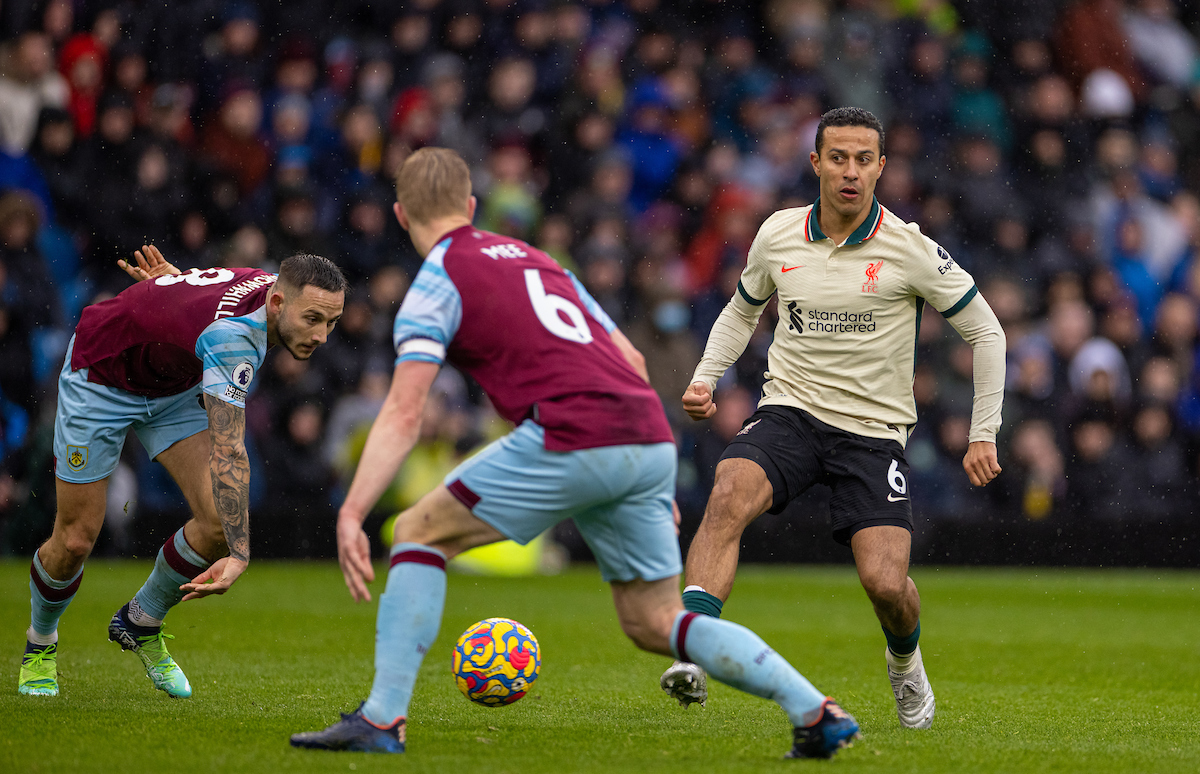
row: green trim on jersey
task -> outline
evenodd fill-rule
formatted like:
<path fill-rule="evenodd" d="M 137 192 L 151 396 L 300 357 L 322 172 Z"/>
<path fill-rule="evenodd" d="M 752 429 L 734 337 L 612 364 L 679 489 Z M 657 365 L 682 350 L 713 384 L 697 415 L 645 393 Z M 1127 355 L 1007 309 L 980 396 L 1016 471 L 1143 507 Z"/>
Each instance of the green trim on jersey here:
<path fill-rule="evenodd" d="M 883 210 L 877 199 L 873 195 L 871 207 L 867 217 L 859 227 L 846 239 L 844 246 L 850 246 L 859 244 L 873 237 L 877 232 L 882 222 L 883 216 Z M 820 197 L 818 197 L 811 209 L 806 220 L 806 230 L 805 235 L 809 242 L 820 241 L 827 238 L 819 226 Z"/>
<path fill-rule="evenodd" d="M 760 306 L 766 303 L 769 299 L 760 300 L 753 297 L 747 292 L 740 279 L 737 286 L 738 291 L 747 302 L 755 306 Z"/>
<path fill-rule="evenodd" d="M 873 237 L 881 224 L 883 215 L 881 206 L 873 195 L 873 197 L 871 209 L 867 217 L 845 242 L 846 246 L 859 244 Z"/>
<path fill-rule="evenodd" d="M 978 287 L 973 285 L 969 291 L 956 303 L 942 314 L 947 319 L 962 311 L 978 293 Z"/>
<path fill-rule="evenodd" d="M 820 228 L 819 221 L 820 197 L 818 196 L 812 206 L 806 219 L 805 230 L 805 236 L 808 241 L 812 242 L 824 240 L 826 236 Z"/>
<path fill-rule="evenodd" d="M 919 348 L 919 338 L 923 312 L 926 302 L 924 298 L 917 296 L 915 299 L 916 304 L 914 340 L 913 373 L 915 379 L 915 367 L 917 363 L 917 356 Z M 914 407 L 915 405 L 915 397 L 914 399 Z"/>

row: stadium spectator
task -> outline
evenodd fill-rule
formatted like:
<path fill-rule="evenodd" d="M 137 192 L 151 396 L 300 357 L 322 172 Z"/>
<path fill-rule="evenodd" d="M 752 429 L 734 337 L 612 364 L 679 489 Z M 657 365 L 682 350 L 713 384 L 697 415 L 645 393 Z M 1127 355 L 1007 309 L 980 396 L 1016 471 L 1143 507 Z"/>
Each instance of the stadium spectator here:
<path fill-rule="evenodd" d="M 270 158 L 267 146 L 258 135 L 263 115 L 262 98 L 252 81 L 236 81 L 230 78 L 219 110 L 204 131 L 201 143 L 201 158 L 210 163 L 217 172 L 232 176 L 237 182 L 239 196 L 244 198 L 251 193 L 266 179 L 269 172 Z"/>
<path fill-rule="evenodd" d="M 28 149 L 34 137 L 41 110 L 46 107 L 66 108 L 69 98 L 69 87 L 65 79 L 53 70 L 50 40 L 42 33 L 28 32 L 9 44 L 0 55 L 0 150 L 9 155 L 21 155 Z"/>
<path fill-rule="evenodd" d="M 990 300 L 997 281 L 1018 283 L 1024 311 L 1010 317 L 1009 429 L 1044 416 L 1069 448 L 1069 345 L 1060 352 L 1063 304 L 1079 304 L 1095 322 L 1074 347 L 1099 334 L 1117 346 L 1131 373 L 1134 412 L 1151 392 L 1170 410 L 1174 432 L 1192 456 L 1200 415 L 1193 407 L 1194 341 L 1158 330 L 1160 316 L 1183 317 L 1176 293 L 1200 302 L 1200 75 L 1195 70 L 1197 9 L 1175 0 L 1064 0 L 1060 2 L 880 3 L 870 0 L 721 4 L 660 0 L 507 4 L 428 0 L 399 9 L 302 0 L 281 13 L 256 0 L 184 0 L 161 7 L 49 2 L 5 4 L 0 52 L 0 195 L 20 189 L 37 201 L 39 227 L 31 243 L 54 282 L 59 321 L 31 328 L 22 298 L 7 306 L 9 332 L 0 341 L 5 394 L 31 413 L 27 445 L 46 433 L 46 355 L 88 302 L 117 291 L 110 265 L 132 233 L 158 240 L 181 266 L 264 266 L 285 240 L 276 205 L 299 189 L 312 201 L 291 212 L 307 243 L 327 247 L 348 270 L 370 320 L 364 337 L 347 340 L 322 399 L 330 407 L 357 388 L 353 375 L 368 367 L 420 260 L 391 221 L 385 196 L 402 161 L 421 144 L 454 148 L 481 172 L 489 158 L 525 147 L 516 197 L 498 192 L 484 201 L 564 262 L 569 254 L 590 289 L 621 324 L 660 335 L 639 285 L 645 259 L 664 277 L 693 276 L 684 299 L 696 347 L 735 288 L 750 236 L 768 211 L 811 203 L 817 188 L 803 165 L 819 116 L 834 104 L 858 104 L 888 118 L 888 168 L 880 182 L 880 203 L 921 228 L 975 274 Z M 945 339 L 922 337 L 921 359 L 944 396 L 954 392 L 953 352 Z M 761 387 L 773 308 L 732 376 L 752 394 Z M 38 510 L 28 493 L 42 468 L 10 467 L 16 485 L 9 514 Z M 944 408 L 933 403 L 914 440 L 934 444 Z M 694 428 L 673 416 L 685 468 L 697 446 Z M 146 496 L 137 518 L 154 522 L 158 498 Z M 1002 456 L 1016 454 L 1008 431 L 1000 437 Z M 1200 468 L 1187 465 L 1188 488 L 1200 483 Z M 487 415 L 472 392 L 468 411 Z M 488 175 L 480 174 L 475 187 L 490 193 Z M 27 281 L 9 274 L 7 293 Z M 1117 433 L 1132 445 L 1132 424 Z"/>
<path fill-rule="evenodd" d="M 256 552 L 268 557 L 331 557 L 336 555 L 334 528 L 328 517 L 335 477 L 321 450 L 324 422 L 324 412 L 318 400 L 303 400 L 284 411 L 278 430 L 261 438 L 259 443 L 269 491 L 276 492 L 256 513 L 256 533 L 264 549 Z"/>
<path fill-rule="evenodd" d="M 1193 78 L 1200 55 L 1196 40 L 1176 18 L 1177 10 L 1174 0 L 1133 0 L 1125 10 L 1122 17 L 1124 29 L 1135 58 L 1155 80 L 1180 89 L 1186 88 Z"/>
<path fill-rule="evenodd" d="M 1118 0 L 1074 0 L 1064 10 L 1055 31 L 1054 38 L 1056 53 L 1067 75 L 1077 87 L 1081 87 L 1089 76 L 1098 71 L 1105 70 L 1115 73 L 1136 97 L 1144 94 L 1145 86 L 1122 24 L 1122 3 Z"/>

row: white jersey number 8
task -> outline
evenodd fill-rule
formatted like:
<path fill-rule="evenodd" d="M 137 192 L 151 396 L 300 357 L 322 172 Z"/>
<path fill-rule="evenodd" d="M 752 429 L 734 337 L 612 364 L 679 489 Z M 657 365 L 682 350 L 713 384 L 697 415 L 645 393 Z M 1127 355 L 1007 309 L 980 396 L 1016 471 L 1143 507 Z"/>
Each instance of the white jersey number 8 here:
<path fill-rule="evenodd" d="M 202 270 L 198 268 L 193 268 L 180 274 L 163 276 L 156 279 L 155 284 L 159 286 L 168 286 L 183 282 L 193 286 L 204 286 L 229 282 L 234 279 L 235 275 L 233 271 L 223 268 Z"/>
<path fill-rule="evenodd" d="M 548 331 L 561 338 L 578 343 L 585 344 L 593 342 L 593 336 L 582 311 L 569 299 L 547 292 L 542 281 L 538 269 L 524 269 L 525 282 L 533 308 L 539 320 Z M 570 320 L 570 324 L 561 317 L 560 313 Z"/>

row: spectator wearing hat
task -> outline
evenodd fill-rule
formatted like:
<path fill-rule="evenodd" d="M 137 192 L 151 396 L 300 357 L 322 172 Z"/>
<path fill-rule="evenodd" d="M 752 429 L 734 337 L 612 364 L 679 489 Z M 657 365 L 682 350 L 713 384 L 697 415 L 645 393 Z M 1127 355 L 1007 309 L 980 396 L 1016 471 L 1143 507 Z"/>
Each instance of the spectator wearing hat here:
<path fill-rule="evenodd" d="M 616 136 L 616 144 L 627 152 L 630 158 L 633 181 L 630 204 L 635 214 L 643 212 L 668 189 L 683 156 L 683 147 L 669 132 L 671 109 L 669 98 L 659 78 L 649 75 L 635 84 L 630 91 L 626 121 Z"/>
<path fill-rule="evenodd" d="M 59 55 L 59 69 L 69 85 L 70 94 L 67 106 L 80 137 L 90 137 L 95 130 L 97 121 L 97 103 L 104 89 L 107 51 L 92 34 L 80 33 L 73 36 L 65 43 Z"/>

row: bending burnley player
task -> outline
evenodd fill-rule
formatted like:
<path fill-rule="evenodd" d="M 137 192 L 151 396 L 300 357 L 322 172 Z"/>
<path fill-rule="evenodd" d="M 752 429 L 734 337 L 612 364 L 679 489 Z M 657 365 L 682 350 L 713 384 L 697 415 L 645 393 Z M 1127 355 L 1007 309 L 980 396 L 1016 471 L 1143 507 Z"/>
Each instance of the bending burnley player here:
<path fill-rule="evenodd" d="M 795 728 L 791 757 L 828 757 L 858 734 L 858 724 L 749 630 L 732 623 L 685 611 L 679 591 L 680 558 L 674 512 L 676 451 L 661 403 L 646 381 L 643 359 L 579 283 L 546 255 L 523 242 L 472 228 L 475 207 L 467 164 L 451 150 L 424 147 L 407 159 L 398 174 L 396 216 L 425 260 L 397 315 L 394 332 L 398 358 L 389 394 L 372 430 L 337 523 L 339 559 L 350 592 L 357 601 L 370 599 L 365 583 L 374 577 L 362 523 L 415 444 L 428 391 L 444 361 L 475 377 L 500 414 L 518 427 L 452 471 L 438 487 L 397 518 L 385 592 L 378 605 L 374 685 L 366 702 L 326 730 L 291 737 L 294 746 L 338 750 L 404 752 L 406 719 L 418 671 L 440 628 L 446 593 L 445 561 L 465 550 L 508 538 L 524 544 L 566 517 L 574 519 L 611 587 L 621 627 L 639 648 L 700 663 L 721 681 L 779 703 Z"/>
<path fill-rule="evenodd" d="M 810 160 L 820 183 L 820 196 L 812 206 L 781 210 L 765 220 L 753 243 L 736 292 L 714 325 L 682 405 L 693 419 L 704 419 L 716 412 L 712 397 L 717 380 L 742 355 L 769 297 L 778 294 L 779 320 L 768 353 L 769 369 L 758 409 L 728 445 L 716 469 L 714 486 L 700 527 L 689 549 L 684 597 L 687 609 L 718 617 L 732 590 L 742 531 L 768 509 L 775 514 L 816 482 L 829 485 L 834 539 L 852 549 L 860 580 L 883 628 L 887 669 L 902 726 L 929 729 L 935 712 L 935 699 L 924 669 L 920 648 L 920 597 L 908 572 L 913 521 L 904 448 L 917 418 L 913 389 L 917 336 L 925 303 L 937 309 L 972 347 L 974 358 L 974 405 L 964 468 L 973 486 L 984 486 L 1001 472 L 994 439 L 1000 426 L 1005 368 L 1005 335 L 971 277 L 939 246 L 880 205 L 873 192 L 885 165 L 883 127 L 873 114 L 858 108 L 837 108 L 822 116 Z M 675 664 L 662 677 L 662 687 L 682 702 L 704 700 L 703 673 L 690 664 Z"/>
<path fill-rule="evenodd" d="M 255 269 L 194 269 L 180 274 L 151 246 L 135 265 L 121 265 L 140 282 L 111 299 L 84 309 L 61 371 L 54 439 L 57 510 L 52 536 L 35 553 L 31 566 L 31 622 L 19 677 L 20 694 L 57 696 L 58 621 L 81 585 L 84 564 L 99 534 L 105 514 L 108 479 L 116 468 L 128 428 L 134 429 L 150 457 L 163 464 L 182 490 L 193 517 L 166 541 L 144 586 L 111 619 L 108 637 L 139 656 L 154 686 L 173 697 L 189 697 L 193 689 L 166 649 L 162 627 L 167 611 L 182 600 L 225 593 L 247 567 L 250 553 L 248 514 L 249 465 L 244 442 L 246 395 L 269 347 L 280 345 L 303 361 L 323 342 L 342 313 L 346 282 L 339 268 L 324 257 L 302 254 L 284 259 L 278 276 Z"/>

